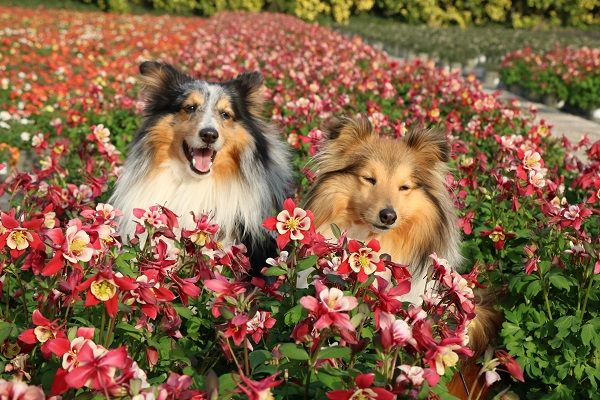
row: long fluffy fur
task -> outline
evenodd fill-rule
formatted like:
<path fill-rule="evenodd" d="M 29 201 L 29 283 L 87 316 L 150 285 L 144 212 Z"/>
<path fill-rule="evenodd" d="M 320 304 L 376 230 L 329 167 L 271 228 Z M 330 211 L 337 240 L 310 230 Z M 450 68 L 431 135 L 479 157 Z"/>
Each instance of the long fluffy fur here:
<path fill-rule="evenodd" d="M 221 239 L 227 243 L 244 241 L 252 255 L 261 249 L 260 253 L 271 246 L 271 239 L 261 226 L 263 219 L 278 208 L 289 192 L 291 172 L 288 152 L 276 128 L 261 118 L 263 81 L 260 73 L 245 73 L 230 81 L 219 83 L 212 83 L 192 78 L 169 65 L 155 62 L 143 62 L 140 68 L 145 104 L 145 114 L 110 201 L 124 212 L 120 225 L 120 233 L 126 238 L 134 232 L 135 223 L 132 219 L 132 208 L 144 208 L 156 204 L 164 205 L 179 215 L 183 227 L 193 226 L 191 212 L 198 214 L 205 212 L 212 214 L 214 222 L 221 226 Z M 202 142 L 197 133 L 207 127 L 219 131 L 218 149 L 210 173 L 203 176 L 194 173 L 185 157 L 181 141 Z M 228 120 L 221 118 L 224 109 L 231 114 Z M 265 262 L 262 254 L 254 260 Z M 189 104 L 198 108 L 190 111 Z"/>
<path fill-rule="evenodd" d="M 382 245 L 381 252 L 390 254 L 393 260 L 410 265 L 413 269 L 413 289 L 407 297 L 409 301 L 420 303 L 420 295 L 425 289 L 424 277 L 427 271 L 429 255 L 434 252 L 456 266 L 460 264 L 460 233 L 455 222 L 455 213 L 452 201 L 445 185 L 449 149 L 443 132 L 435 130 L 413 130 L 400 140 L 381 137 L 373 133 L 371 126 L 366 118 L 335 120 L 325 127 L 328 139 L 315 159 L 316 169 L 316 180 L 306 199 L 306 207 L 313 211 L 317 228 L 327 235 L 331 224 L 336 225 L 358 239 L 365 240 L 376 237 Z M 383 208 L 392 205 L 399 217 L 396 226 L 384 232 L 375 230 L 366 220 L 373 221 L 374 217 L 365 214 L 377 213 L 376 207 Z M 373 174 L 376 169 L 380 175 L 378 185 L 389 186 L 380 189 L 376 186 L 370 189 L 364 179 L 364 174 Z M 407 195 L 396 194 L 403 181 L 411 185 Z M 372 194 L 366 194 L 361 199 L 361 191 L 373 190 Z"/>

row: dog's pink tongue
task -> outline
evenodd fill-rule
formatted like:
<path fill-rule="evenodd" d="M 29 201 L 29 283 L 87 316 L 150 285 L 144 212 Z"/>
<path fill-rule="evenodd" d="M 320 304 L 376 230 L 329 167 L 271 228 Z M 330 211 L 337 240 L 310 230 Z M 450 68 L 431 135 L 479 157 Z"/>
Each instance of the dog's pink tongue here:
<path fill-rule="evenodd" d="M 203 149 L 197 149 L 194 151 L 193 160 L 194 166 L 199 172 L 205 173 L 209 171 L 212 164 L 212 157 L 213 151 L 210 149 L 207 148 Z"/>

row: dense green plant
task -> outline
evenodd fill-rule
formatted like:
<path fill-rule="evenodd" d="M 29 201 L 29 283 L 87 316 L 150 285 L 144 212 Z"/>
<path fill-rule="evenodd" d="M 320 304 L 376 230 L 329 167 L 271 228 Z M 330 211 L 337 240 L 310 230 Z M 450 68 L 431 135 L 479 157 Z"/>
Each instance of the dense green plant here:
<path fill-rule="evenodd" d="M 587 48 L 557 48 L 541 53 L 535 52 L 528 48 L 522 49 L 506 55 L 500 72 L 502 81 L 509 85 L 517 85 L 527 90 L 532 96 L 552 96 L 563 101 L 569 107 L 585 111 L 590 111 L 600 106 L 600 58 L 600 50 Z"/>

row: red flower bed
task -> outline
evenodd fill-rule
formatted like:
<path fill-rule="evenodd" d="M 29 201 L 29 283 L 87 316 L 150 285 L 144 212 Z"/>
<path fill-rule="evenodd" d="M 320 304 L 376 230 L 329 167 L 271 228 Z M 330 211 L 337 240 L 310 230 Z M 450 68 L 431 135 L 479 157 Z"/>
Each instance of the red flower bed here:
<path fill-rule="evenodd" d="M 562 100 L 567 106 L 586 111 L 590 111 L 600 107 L 600 49 L 590 48 L 558 48 L 542 53 L 536 53 L 527 48 L 510 53 L 504 57 L 501 69 L 502 80 L 508 85 L 517 84 L 537 96 L 550 96 L 558 100 Z"/>
<path fill-rule="evenodd" d="M 6 178 L 0 188 L 8 202 L 1 215 L 0 234 L 0 359 L 5 364 L 0 393 L 43 397 L 42 393 L 72 395 L 88 393 L 113 397 L 159 398 L 208 398 L 217 389 L 219 398 L 331 398 L 413 396 L 442 391 L 460 356 L 470 355 L 466 328 L 473 317 L 472 299 L 477 277 L 498 290 L 507 318 L 501 335 L 507 348 L 525 368 L 527 384 L 512 389 L 536 395 L 555 386 L 572 397 L 595 392 L 594 358 L 600 341 L 594 333 L 598 316 L 598 206 L 600 202 L 600 144 L 586 144 L 589 162 L 578 161 L 563 151 L 574 146 L 551 139 L 548 125 L 533 123 L 531 116 L 484 93 L 476 82 L 420 62 L 404 63 L 392 60 L 356 39 L 349 40 L 326 29 L 284 15 L 227 13 L 208 19 L 116 15 L 0 8 L 0 71 L 0 124 L 4 142 L 0 171 Z M 409 126 L 443 124 L 448 130 L 456 172 L 447 178 L 462 216 L 466 275 L 457 274 L 435 257 L 432 275 L 440 289 L 420 307 L 411 307 L 397 299 L 406 290 L 407 276 L 404 267 L 385 260 L 396 272 L 393 282 L 374 285 L 378 258 L 357 273 L 344 269 L 354 255 L 373 257 L 378 244 L 343 240 L 324 252 L 320 237 L 313 233 L 311 215 L 288 200 L 277 217 L 264 222 L 277 232 L 281 255 L 264 263 L 271 281 L 245 279 L 248 263 L 241 246 L 222 248 L 215 238 L 217 228 L 204 216 L 197 216 L 197 227 L 173 239 L 178 218 L 162 207 L 136 211 L 134 217 L 150 239 L 134 245 L 122 245 L 114 230 L 117 211 L 105 203 L 138 120 L 135 72 L 140 61 L 156 58 L 174 63 L 190 73 L 208 80 L 226 80 L 245 70 L 258 69 L 266 76 L 272 119 L 281 125 L 303 175 L 298 190 L 300 198 L 312 174 L 303 167 L 320 144 L 319 122 L 333 114 L 365 112 L 380 133 L 401 136 Z M 524 378 L 513 359 L 502 350 L 485 358 L 483 371 L 489 384 L 497 380 L 500 362 L 518 379 Z M 297 271 L 317 267 L 319 279 L 307 289 L 296 289 Z M 18 149 L 32 159 L 22 172 L 13 167 Z M 301 225 L 285 230 L 288 219 L 297 218 Z"/>

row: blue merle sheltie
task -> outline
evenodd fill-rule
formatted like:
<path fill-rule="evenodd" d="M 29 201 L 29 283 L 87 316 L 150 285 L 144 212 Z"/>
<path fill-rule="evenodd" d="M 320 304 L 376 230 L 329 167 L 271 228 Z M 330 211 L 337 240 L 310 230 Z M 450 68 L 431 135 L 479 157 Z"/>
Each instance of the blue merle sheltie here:
<path fill-rule="evenodd" d="M 132 210 L 157 204 L 165 206 L 180 216 L 180 225 L 190 228 L 194 225 L 191 212 L 198 214 L 205 212 L 211 214 L 214 222 L 220 225 L 221 239 L 226 244 L 243 242 L 248 249 L 251 262 L 264 263 L 266 254 L 271 253 L 272 240 L 261 225 L 264 218 L 281 206 L 284 197 L 290 192 L 291 172 L 288 151 L 277 129 L 262 118 L 264 88 L 262 75 L 258 72 L 243 73 L 229 81 L 217 83 L 196 79 L 165 63 L 146 61 L 140 65 L 142 92 L 144 100 L 144 118 L 131 147 L 110 203 L 124 211 L 119 231 L 125 239 L 133 234 L 136 225 L 132 218 Z"/>

